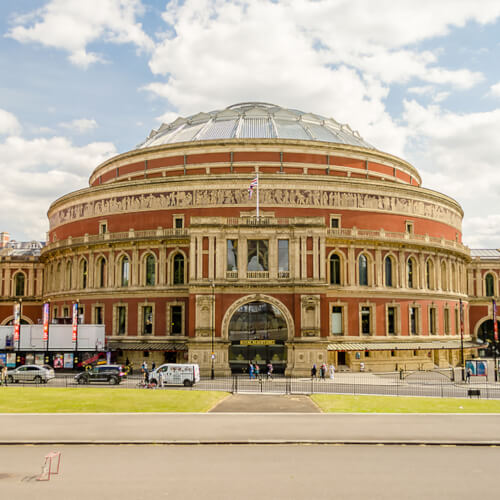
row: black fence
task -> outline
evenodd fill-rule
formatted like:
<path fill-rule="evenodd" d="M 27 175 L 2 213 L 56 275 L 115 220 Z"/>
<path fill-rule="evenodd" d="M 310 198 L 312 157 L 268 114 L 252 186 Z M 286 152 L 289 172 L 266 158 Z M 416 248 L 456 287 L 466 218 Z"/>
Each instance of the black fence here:
<path fill-rule="evenodd" d="M 265 375 L 259 378 L 250 379 L 244 375 L 236 375 L 225 377 L 203 378 L 193 386 L 188 386 L 164 384 L 163 388 L 145 382 L 141 375 L 128 376 L 118 384 L 111 384 L 107 382 L 94 382 L 87 384 L 78 384 L 74 375 L 59 375 L 45 384 L 23 381 L 15 382 L 9 385 L 79 388 L 92 387 L 111 387 L 125 389 L 184 390 L 219 391 L 234 393 L 297 394 L 334 394 L 411 396 L 448 398 L 465 398 L 472 397 L 486 399 L 500 399 L 500 383 L 489 382 L 483 377 L 473 377 L 468 381 L 461 381 L 461 371 L 448 371 L 379 373 L 336 373 L 333 379 L 327 378 L 287 377 L 278 375 L 269 378 Z"/>

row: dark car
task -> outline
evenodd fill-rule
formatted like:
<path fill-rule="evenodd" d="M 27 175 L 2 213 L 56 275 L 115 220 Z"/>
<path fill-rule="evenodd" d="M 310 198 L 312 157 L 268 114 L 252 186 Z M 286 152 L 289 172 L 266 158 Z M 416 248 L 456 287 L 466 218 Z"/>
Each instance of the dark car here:
<path fill-rule="evenodd" d="M 87 384 L 96 382 L 106 382 L 110 384 L 118 384 L 126 377 L 126 373 L 121 365 L 99 365 L 93 367 L 89 370 L 80 373 L 75 376 L 75 381 L 81 384 Z"/>

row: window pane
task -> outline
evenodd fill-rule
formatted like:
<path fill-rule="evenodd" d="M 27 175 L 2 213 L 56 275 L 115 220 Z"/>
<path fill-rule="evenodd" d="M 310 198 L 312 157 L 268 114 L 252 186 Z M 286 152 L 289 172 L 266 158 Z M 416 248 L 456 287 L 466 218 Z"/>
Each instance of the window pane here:
<path fill-rule="evenodd" d="M 124 306 L 118 306 L 118 334 L 125 334 L 126 328 L 126 307 Z"/>
<path fill-rule="evenodd" d="M 20 273 L 19 272 L 16 276 L 15 281 L 15 292 L 16 296 L 22 296 L 24 295 L 25 283 L 25 278 L 24 274 Z"/>
<path fill-rule="evenodd" d="M 494 280 L 492 275 L 491 274 L 487 274 L 486 277 L 486 296 L 494 296 Z"/>
<path fill-rule="evenodd" d="M 184 282 L 184 259 L 182 255 L 181 254 L 177 254 L 174 258 L 174 269 L 173 284 L 183 284 Z"/>
<path fill-rule="evenodd" d="M 396 334 L 395 325 L 396 312 L 394 307 L 389 307 L 387 312 L 388 324 L 388 334 Z"/>
<path fill-rule="evenodd" d="M 392 271 L 392 261 L 390 257 L 386 257 L 385 262 L 385 284 L 388 288 L 393 286 Z"/>
<path fill-rule="evenodd" d="M 155 285 L 155 259 L 153 255 L 148 255 L 148 256 L 146 260 L 146 286 L 151 286 Z"/>
<path fill-rule="evenodd" d="M 99 262 L 99 287 L 104 287 L 105 285 L 105 276 L 106 262 L 104 258 L 101 258 Z"/>
<path fill-rule="evenodd" d="M 99 306 L 95 308 L 95 320 L 96 324 L 103 324 L 103 308 L 100 306 Z"/>
<path fill-rule="evenodd" d="M 124 286 L 128 286 L 129 284 L 129 270 L 130 272 L 129 264 L 129 260 L 126 256 L 122 259 L 121 268 L 121 285 Z"/>
<path fill-rule="evenodd" d="M 268 271 L 268 240 L 248 240 L 247 270 L 250 271 Z"/>
<path fill-rule="evenodd" d="M 341 284 L 340 279 L 340 257 L 337 255 L 332 255 L 330 259 L 330 283 L 332 284 L 339 285 Z"/>
<path fill-rule="evenodd" d="M 289 271 L 289 240 L 278 240 L 278 271 Z"/>
<path fill-rule="evenodd" d="M 367 263 L 367 259 L 365 255 L 360 255 L 359 260 L 359 284 L 365 286 L 369 285 L 368 284 L 368 274 Z"/>
<path fill-rule="evenodd" d="M 171 334 L 174 335 L 181 335 L 182 333 L 182 306 L 172 306 L 171 309 Z"/>
<path fill-rule="evenodd" d="M 413 278 L 413 269 L 414 271 L 413 260 L 411 259 L 409 259 L 407 264 L 408 278 L 408 286 L 409 288 L 413 288 L 414 283 Z"/>
<path fill-rule="evenodd" d="M 413 336 L 417 334 L 417 313 L 416 308 L 412 307 L 410 309 L 410 332 Z"/>
<path fill-rule="evenodd" d="M 332 308 L 332 322 L 331 320 L 332 328 L 332 332 L 331 330 L 332 335 L 341 335 L 342 333 L 342 307 L 337 306 Z"/>
<path fill-rule="evenodd" d="M 237 256 L 238 240 L 227 240 L 227 271 L 238 271 L 238 254 Z"/>
<path fill-rule="evenodd" d="M 361 319 L 362 333 L 365 334 L 370 334 L 370 307 L 364 306 L 363 306 L 361 310 Z"/>
<path fill-rule="evenodd" d="M 143 309 L 143 333 L 146 334 L 152 334 L 153 320 L 152 306 L 144 306 Z"/>

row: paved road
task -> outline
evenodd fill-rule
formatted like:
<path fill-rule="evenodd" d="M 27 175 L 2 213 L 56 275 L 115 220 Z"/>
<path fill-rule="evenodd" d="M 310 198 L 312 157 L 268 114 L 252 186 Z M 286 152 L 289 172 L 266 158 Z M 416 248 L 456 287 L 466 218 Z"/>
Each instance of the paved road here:
<path fill-rule="evenodd" d="M 377 500 L 429 500 L 487 498 L 497 498 L 500 448 L 453 447 L 347 446 L 210 446 L 61 446 L 56 449 L 62 452 L 61 474 L 52 478 L 50 482 L 38 482 L 33 479 L 40 470 L 44 455 L 54 448 L 45 446 L 14 446 L 0 447 L 0 486 L 3 498 L 49 500 L 61 498 L 75 500 L 124 498 L 141 500 L 164 499 L 243 500 L 261 498 L 296 500 L 308 499 Z"/>
<path fill-rule="evenodd" d="M 500 444 L 500 415 L 479 415 L 349 414 L 295 413 L 282 414 L 270 413 L 210 413 L 206 414 L 19 414 L 0 414 L 0 444 L 41 442 L 66 443 L 82 442 L 93 443 L 236 443 L 316 442 L 413 443 L 467 443 Z"/>
<path fill-rule="evenodd" d="M 220 402 L 210 411 L 214 413 L 321 413 L 320 409 L 308 396 L 300 395 L 282 395 L 278 396 L 266 394 L 235 394 L 227 397 Z"/>

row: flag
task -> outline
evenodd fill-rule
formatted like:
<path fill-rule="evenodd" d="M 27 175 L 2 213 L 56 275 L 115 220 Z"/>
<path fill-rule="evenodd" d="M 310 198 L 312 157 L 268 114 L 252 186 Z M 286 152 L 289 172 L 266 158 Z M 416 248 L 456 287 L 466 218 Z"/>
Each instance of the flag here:
<path fill-rule="evenodd" d="M 14 318 L 13 322 L 14 326 L 14 342 L 19 342 L 20 338 L 20 323 L 21 307 L 20 303 L 15 302 L 14 307 Z"/>
<path fill-rule="evenodd" d="M 252 181 L 248 189 L 249 194 L 249 198 L 252 198 L 252 196 L 254 188 L 258 188 L 258 176 L 256 176 Z"/>
<path fill-rule="evenodd" d="M 78 327 L 78 303 L 74 301 L 73 305 L 72 324 L 72 341 L 75 342 L 77 341 Z"/>
<path fill-rule="evenodd" d="M 49 319 L 49 304 L 48 302 L 43 305 L 43 340 L 44 342 L 48 341 L 48 337 Z"/>
<path fill-rule="evenodd" d="M 493 319 L 494 339 L 496 343 L 498 340 L 498 327 L 496 317 L 497 316 L 496 311 L 497 307 L 496 306 L 496 302 L 493 298 L 492 302 L 493 304 Z"/>

